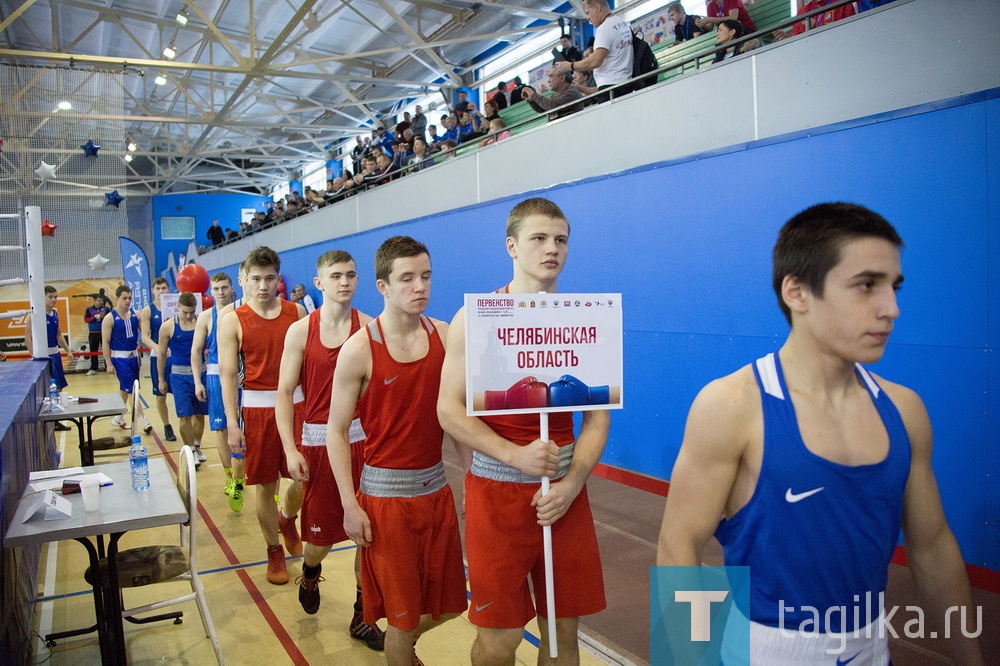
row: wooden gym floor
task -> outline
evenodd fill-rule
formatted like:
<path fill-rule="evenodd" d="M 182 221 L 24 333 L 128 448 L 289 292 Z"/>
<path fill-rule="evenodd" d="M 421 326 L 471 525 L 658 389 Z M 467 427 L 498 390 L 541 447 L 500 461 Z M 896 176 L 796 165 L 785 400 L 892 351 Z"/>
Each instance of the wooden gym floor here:
<path fill-rule="evenodd" d="M 301 558 L 288 559 L 290 583 L 279 587 L 266 582 L 266 553 L 254 513 L 253 492 L 247 493 L 242 513 L 232 514 L 223 493 L 224 475 L 216 449 L 216 435 L 206 430 L 201 449 L 209 458 L 198 473 L 199 504 L 198 566 L 223 654 L 228 663 L 382 665 L 385 658 L 347 635 L 354 600 L 353 543 L 333 550 L 324 561 L 321 608 L 316 615 L 305 615 L 298 602 L 295 578 L 301 573 Z M 663 496 L 596 476 L 588 484 L 600 542 L 609 608 L 581 621 L 581 664 L 649 664 L 648 585 L 664 503 Z M 42 550 L 34 629 L 40 634 L 92 625 L 94 609 L 88 585 L 82 579 L 87 560 L 83 546 L 71 541 L 50 544 Z M 210 643 L 204 636 L 194 601 L 177 607 L 185 612 L 182 625 L 163 622 L 143 626 L 126 624 L 126 643 L 132 664 L 207 664 L 215 662 Z M 417 653 L 428 666 L 468 664 L 475 630 L 464 615 L 421 637 Z M 51 649 L 36 639 L 35 664 L 92 664 L 100 661 L 96 634 L 61 640 Z M 933 640 L 889 639 L 895 666 L 928 666 L 952 663 L 941 655 L 943 647 Z M 148 365 L 144 365 L 141 395 L 149 405 L 146 414 L 154 425 L 154 434 L 143 438 L 150 456 L 163 456 L 175 464 L 181 442 L 166 442 L 149 388 Z M 983 648 L 995 656 L 1000 650 L 1000 595 L 975 589 L 975 602 L 983 606 Z M 65 394 L 88 395 L 117 391 L 117 380 L 102 373 L 94 376 L 71 374 Z M 188 583 L 176 582 L 124 591 L 127 607 L 183 594 Z M 887 604 L 918 603 L 908 568 L 892 565 Z M 128 533 L 121 540 L 121 548 L 157 543 L 177 543 L 177 527 Z M 79 464 L 76 430 L 55 433 L 65 467 Z M 538 628 L 530 622 L 516 657 L 519 665 L 536 663 Z M 445 451 L 447 473 L 453 488 L 461 488 L 461 473 L 450 450 Z M 127 459 L 126 447 L 94 452 L 97 463 Z M 95 436 L 125 435 L 103 418 L 95 424 Z M 721 564 L 721 550 L 714 541 L 706 553 L 706 564 Z M 170 417 L 177 433 L 177 418 Z"/>

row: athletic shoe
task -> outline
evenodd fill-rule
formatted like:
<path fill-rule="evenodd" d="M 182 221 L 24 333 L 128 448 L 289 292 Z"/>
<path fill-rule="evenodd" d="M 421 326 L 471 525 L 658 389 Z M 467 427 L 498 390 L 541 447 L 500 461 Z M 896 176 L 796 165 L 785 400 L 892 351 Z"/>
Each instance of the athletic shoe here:
<path fill-rule="evenodd" d="M 147 418 L 143 415 L 141 418 L 142 429 L 145 434 L 150 434 L 154 428 Z"/>
<path fill-rule="evenodd" d="M 228 500 L 229 508 L 235 513 L 240 513 L 243 507 L 243 492 L 244 488 L 243 484 L 234 480 L 232 491 Z"/>
<path fill-rule="evenodd" d="M 66 425 L 59 421 L 55 421 L 54 424 L 54 431 L 69 431 L 72 429 Z"/>
<path fill-rule="evenodd" d="M 384 632 L 376 625 L 370 625 L 365 623 L 363 619 L 363 608 L 360 588 L 358 588 L 356 601 L 354 604 L 354 614 L 349 629 L 350 636 L 365 643 L 368 648 L 377 651 L 384 651 Z"/>
<path fill-rule="evenodd" d="M 235 481 L 232 476 L 228 476 L 224 488 L 224 494 L 231 497 L 235 485 Z"/>
<path fill-rule="evenodd" d="M 164 427 L 164 440 L 172 442 L 177 440 L 171 425 L 167 423 Z"/>
<path fill-rule="evenodd" d="M 194 446 L 194 455 L 196 460 L 199 464 L 204 462 L 208 459 L 202 452 L 200 446 Z"/>
<path fill-rule="evenodd" d="M 303 574 L 295 581 L 299 588 L 298 599 L 304 611 L 308 614 L 316 614 L 320 606 L 321 599 L 318 584 L 326 579 L 321 577 L 322 565 L 318 564 L 315 568 L 315 574 L 312 578 L 307 578 L 305 572 L 306 567 L 303 564 Z"/>
<path fill-rule="evenodd" d="M 284 558 L 284 552 L 281 545 L 267 547 L 267 556 L 268 560 L 267 569 L 267 581 L 276 585 L 282 585 L 287 583 L 289 579 Z"/>
<path fill-rule="evenodd" d="M 88 376 L 92 376 L 97 374 L 97 371 L 92 369 L 90 370 L 88 370 L 86 374 Z"/>
<path fill-rule="evenodd" d="M 301 539 L 296 526 L 295 518 L 286 518 L 283 513 L 279 510 L 279 530 L 282 536 L 285 547 L 291 557 L 298 557 L 302 555 L 303 551 L 303 547 Z"/>
<path fill-rule="evenodd" d="M 122 414 L 114 416 L 111 422 L 112 425 L 118 427 L 122 429 L 127 429 L 127 425 Z"/>

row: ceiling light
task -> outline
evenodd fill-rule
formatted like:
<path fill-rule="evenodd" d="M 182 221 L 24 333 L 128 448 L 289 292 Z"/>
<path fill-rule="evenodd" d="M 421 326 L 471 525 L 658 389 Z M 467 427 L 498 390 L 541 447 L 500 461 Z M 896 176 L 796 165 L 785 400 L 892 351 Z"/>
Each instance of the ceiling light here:
<path fill-rule="evenodd" d="M 127 149 L 129 152 L 133 152 L 137 149 L 137 145 L 132 141 L 130 141 L 127 145 Z"/>
<path fill-rule="evenodd" d="M 172 41 L 168 46 L 164 48 L 163 53 L 164 57 L 168 59 L 173 59 L 176 55 L 176 48 Z"/>
<path fill-rule="evenodd" d="M 176 18 L 176 22 L 182 26 L 186 26 L 189 20 L 188 13 L 186 7 L 177 14 Z"/>
<path fill-rule="evenodd" d="M 165 85 L 167 82 L 167 80 L 161 72 L 160 74 L 158 74 L 154 80 L 154 83 L 159 86 Z"/>
<path fill-rule="evenodd" d="M 58 104 L 58 108 L 61 110 L 69 110 L 73 107 L 69 101 L 60 101 Z"/>
<path fill-rule="evenodd" d="M 127 162 L 131 162 L 133 159 L 133 155 L 129 154 L 127 154 L 124 156 L 124 160 Z"/>

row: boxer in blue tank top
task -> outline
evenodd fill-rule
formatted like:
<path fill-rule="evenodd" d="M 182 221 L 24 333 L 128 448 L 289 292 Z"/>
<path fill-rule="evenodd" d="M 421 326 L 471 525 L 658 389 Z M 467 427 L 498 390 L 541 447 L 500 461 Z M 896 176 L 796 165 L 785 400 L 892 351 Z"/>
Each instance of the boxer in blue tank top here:
<path fill-rule="evenodd" d="M 238 513 L 242 510 L 242 484 L 245 479 L 242 457 L 232 452 L 228 445 L 228 433 L 219 376 L 217 335 L 219 322 L 223 312 L 229 310 L 234 296 L 231 279 L 227 274 L 220 272 L 212 276 L 210 283 L 214 306 L 199 315 L 194 337 L 191 357 L 196 396 L 208 402 L 208 424 L 211 431 L 216 432 L 218 453 L 226 475 L 226 481 L 223 491 L 228 496 L 231 510 Z M 237 480 L 240 484 L 239 494 L 233 495 Z M 201 373 L 203 367 L 207 372 Z"/>
<path fill-rule="evenodd" d="M 722 545 L 726 566 L 750 566 L 750 607 L 731 610 L 722 644 L 722 662 L 728 666 L 740 664 L 885 666 L 889 661 L 888 632 L 881 619 L 888 566 L 903 528 L 908 559 L 928 617 L 944 621 L 947 608 L 964 606 L 971 617 L 971 595 L 962 555 L 946 521 L 931 466 L 932 433 L 926 409 L 916 392 L 873 375 L 861 365 L 880 361 L 899 311 L 895 294 L 903 279 L 900 266 L 901 239 L 890 224 L 872 211 L 851 204 L 821 204 L 796 215 L 782 228 L 774 252 L 773 286 L 791 331 L 782 349 L 704 387 L 692 406 L 673 473 L 659 541 L 658 565 L 697 566 L 702 562 L 702 547 L 714 534 Z M 953 612 L 949 649 L 958 664 L 983 664 L 977 639 L 965 637 Z"/>
<path fill-rule="evenodd" d="M 68 385 L 65 375 L 60 349 L 65 350 L 68 355 L 72 352 L 60 329 L 59 315 L 55 308 L 58 298 L 57 289 L 47 284 L 44 289 L 45 299 L 46 334 L 46 348 L 44 354 L 49 360 L 50 373 L 51 379 L 55 380 L 57 386 L 60 391 Z M 25 342 L 28 352 L 35 357 L 31 332 L 31 315 L 25 318 Z M 55 422 L 55 430 L 69 430 L 69 426 L 65 426 L 60 422 Z"/>
<path fill-rule="evenodd" d="M 164 428 L 164 437 L 166 441 L 177 441 L 171 425 L 167 405 L 166 394 L 171 392 L 170 377 L 170 366 L 171 360 L 167 358 L 166 373 L 166 391 L 161 391 L 159 366 L 157 362 L 159 333 L 163 323 L 161 307 L 161 299 L 162 295 L 169 293 L 169 283 L 164 277 L 158 277 L 153 280 L 151 289 L 153 300 L 150 304 L 143 308 L 139 315 L 143 343 L 150 351 L 150 375 L 157 411 Z"/>
<path fill-rule="evenodd" d="M 131 309 L 132 291 L 127 285 L 120 285 L 115 292 L 116 302 L 110 316 L 105 316 L 102 323 L 102 346 L 108 374 L 117 375 L 119 382 L 119 389 L 129 414 L 132 410 L 133 388 L 134 382 L 139 379 L 139 371 L 138 348 L 140 337 L 139 319 Z M 112 420 L 112 424 L 124 429 L 128 427 L 123 416 L 119 415 Z"/>
<path fill-rule="evenodd" d="M 183 443 L 194 447 L 195 460 L 199 466 L 206 458 L 200 448 L 202 435 L 204 430 L 204 417 L 207 413 L 207 403 L 198 399 L 196 395 L 191 360 L 192 344 L 197 321 L 196 309 L 197 305 L 196 296 L 188 291 L 179 295 L 177 303 L 178 315 L 163 324 L 160 330 L 157 362 L 159 366 L 161 389 L 166 389 L 167 377 L 166 363 L 168 352 L 173 361 L 171 365 L 170 376 L 173 390 L 175 410 L 180 422 L 180 432 Z"/>

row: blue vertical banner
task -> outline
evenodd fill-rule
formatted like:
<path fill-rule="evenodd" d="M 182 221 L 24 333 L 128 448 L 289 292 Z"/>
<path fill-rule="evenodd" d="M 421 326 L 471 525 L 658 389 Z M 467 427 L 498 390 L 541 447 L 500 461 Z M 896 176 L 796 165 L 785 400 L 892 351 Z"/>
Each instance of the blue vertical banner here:
<path fill-rule="evenodd" d="M 119 236 L 123 280 L 132 290 L 132 309 L 138 312 L 151 303 L 151 287 L 150 268 L 145 252 L 139 245 L 129 238 Z"/>
<path fill-rule="evenodd" d="M 719 666 L 725 642 L 726 665 L 749 664 L 750 650 L 748 624 L 731 621 L 743 617 L 739 609 L 749 610 L 749 567 L 671 566 L 655 566 L 650 569 L 650 653 L 652 666 Z"/>

